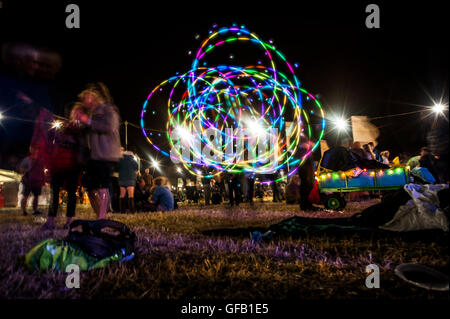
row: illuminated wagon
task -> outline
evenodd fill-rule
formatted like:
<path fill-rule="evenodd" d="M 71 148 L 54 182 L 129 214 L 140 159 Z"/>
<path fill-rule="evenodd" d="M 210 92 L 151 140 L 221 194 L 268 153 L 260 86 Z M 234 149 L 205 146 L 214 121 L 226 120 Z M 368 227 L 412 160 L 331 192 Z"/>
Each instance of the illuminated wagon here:
<path fill-rule="evenodd" d="M 365 191 L 388 191 L 401 189 L 406 184 L 411 183 L 410 166 L 385 169 L 364 169 L 357 177 L 350 177 L 342 171 L 336 172 L 321 168 L 316 172 L 316 178 L 318 185 L 320 196 L 323 203 L 326 208 L 336 210 L 341 210 L 346 206 L 346 202 L 342 193 L 348 192 Z"/>

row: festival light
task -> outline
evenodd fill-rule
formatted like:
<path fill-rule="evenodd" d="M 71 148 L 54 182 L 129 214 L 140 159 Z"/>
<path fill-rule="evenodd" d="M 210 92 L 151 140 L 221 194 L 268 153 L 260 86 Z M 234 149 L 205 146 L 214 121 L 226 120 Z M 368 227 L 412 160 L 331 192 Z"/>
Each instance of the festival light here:
<path fill-rule="evenodd" d="M 182 173 L 182 169 L 179 167 L 177 167 L 177 172 L 181 174 Z"/>
<path fill-rule="evenodd" d="M 274 47 L 272 43 L 261 40 L 258 36 L 246 29 L 233 26 L 210 30 L 207 40 L 202 41 L 199 50 L 191 52 L 194 59 L 190 68 L 185 74 L 178 74 L 163 81 L 152 90 L 144 103 L 141 115 L 141 126 L 143 134 L 154 149 L 164 156 L 179 160 L 186 170 L 195 175 L 200 175 L 192 166 L 191 157 L 182 156 L 179 144 L 171 133 L 175 132 L 178 139 L 184 143 L 193 159 L 202 159 L 201 165 L 214 168 L 217 174 L 224 172 L 251 172 L 263 174 L 275 169 L 280 170 L 287 167 L 287 173 L 276 180 L 285 179 L 295 173 L 304 162 L 320 144 L 326 124 L 322 106 L 316 97 L 301 87 L 293 67 L 282 53 Z M 234 54 L 228 55 L 234 59 L 233 65 L 220 64 L 215 66 L 203 66 L 207 55 L 212 53 L 219 46 L 229 46 L 240 42 L 255 45 L 261 49 L 263 55 L 255 57 L 255 65 L 240 66 Z M 245 129 L 256 137 L 268 137 L 269 129 L 278 128 L 278 135 L 270 142 L 280 148 L 276 153 L 273 147 L 267 147 L 264 154 L 259 153 L 255 158 L 243 160 L 247 145 L 238 149 L 237 144 L 248 137 L 230 136 L 224 131 L 228 128 Z M 145 120 L 156 116 L 159 122 L 164 117 L 167 134 L 153 134 L 146 128 Z M 299 137 L 303 130 L 305 138 L 310 140 L 306 154 L 297 162 L 293 160 L 299 144 Z M 321 131 L 317 132 L 311 128 L 309 113 L 321 117 Z M 237 161 L 228 161 L 224 156 L 227 143 L 237 145 L 232 158 Z M 207 146 L 214 153 L 220 154 L 221 158 L 213 160 L 202 155 L 202 151 Z M 292 109 L 290 121 L 293 129 L 286 133 L 285 115 L 286 109 Z M 260 158 L 271 158 L 276 155 L 278 164 L 276 168 L 265 162 L 261 163 Z M 219 137 L 211 140 L 203 134 L 214 130 Z M 161 110 L 160 98 L 167 99 L 167 110 Z M 166 136 L 169 143 L 162 140 L 156 136 Z M 316 111 L 303 110 L 306 106 Z M 217 139 L 224 144 L 218 145 Z M 224 63 L 231 62 L 227 58 Z M 200 127 L 193 124 L 200 123 Z M 234 47 L 231 52 L 236 52 Z"/>
<path fill-rule="evenodd" d="M 151 164 L 153 168 L 158 169 L 159 169 L 159 164 L 156 160 L 152 159 L 152 163 Z"/>
<path fill-rule="evenodd" d="M 0 121 L 4 118 L 3 114 L 0 112 Z"/>
<path fill-rule="evenodd" d="M 432 108 L 433 112 L 437 114 L 442 114 L 444 112 L 445 108 L 445 106 L 440 103 L 436 103 Z"/>
<path fill-rule="evenodd" d="M 57 130 L 61 129 L 63 124 L 61 121 L 57 120 L 56 120 L 52 122 L 52 124 L 51 128 Z"/>
<path fill-rule="evenodd" d="M 348 124 L 346 120 L 342 118 L 334 118 L 336 119 L 332 119 L 331 121 L 335 128 L 339 131 L 346 131 L 348 127 Z"/>

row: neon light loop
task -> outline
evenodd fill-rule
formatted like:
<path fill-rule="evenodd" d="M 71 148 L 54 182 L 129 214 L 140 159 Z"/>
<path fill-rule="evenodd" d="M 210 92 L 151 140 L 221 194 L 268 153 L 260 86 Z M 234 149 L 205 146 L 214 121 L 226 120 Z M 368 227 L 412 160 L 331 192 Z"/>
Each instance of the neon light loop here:
<path fill-rule="evenodd" d="M 183 74 L 174 76 L 162 82 L 151 91 L 144 103 L 141 115 L 141 128 L 144 135 L 153 148 L 165 156 L 180 161 L 189 172 L 196 175 L 202 175 L 193 169 L 196 164 L 191 159 L 183 158 L 181 151 L 177 147 L 179 142 L 189 149 L 189 155 L 193 158 L 201 158 L 201 165 L 213 167 L 218 175 L 222 171 L 234 173 L 247 172 L 267 174 L 289 166 L 289 172 L 275 181 L 279 181 L 294 174 L 312 152 L 318 147 L 323 136 L 326 125 L 323 109 L 319 101 L 310 93 L 301 87 L 294 70 L 283 54 L 271 44 L 261 40 L 254 34 L 244 28 L 231 27 L 212 32 L 208 38 L 203 41 L 195 56 L 190 70 Z M 266 67 L 260 60 L 253 66 L 220 65 L 212 67 L 199 66 L 204 59 L 217 49 L 238 42 L 245 42 L 258 45 L 262 50 L 269 63 Z M 169 91 L 167 103 L 166 142 L 158 145 L 149 136 L 150 129 L 145 129 L 145 118 L 150 114 L 159 113 L 161 105 L 150 101 L 163 90 Z M 272 132 L 276 128 L 279 134 L 271 141 L 277 148 L 269 147 L 254 154 L 245 157 L 244 153 L 251 139 L 258 139 Z M 319 136 L 314 139 L 308 114 L 303 105 L 304 97 L 312 102 L 321 118 L 321 130 Z M 233 156 L 241 159 L 234 161 L 202 155 L 202 148 L 213 154 L 225 155 L 228 145 L 222 141 L 241 143 L 239 149 L 233 150 Z M 258 123 L 256 137 L 240 136 L 226 128 L 233 128 L 238 131 L 248 126 L 248 123 Z M 295 158 L 301 135 L 311 141 L 302 158 Z M 281 60 L 286 72 L 282 72 L 276 68 L 275 58 Z M 285 116 L 289 109 L 292 116 L 290 127 L 286 127 Z M 276 156 L 278 161 L 276 167 L 270 162 L 266 164 L 266 159 Z M 205 138 L 206 129 L 213 133 L 214 139 Z M 173 132 L 178 132 L 179 137 L 176 141 L 171 138 Z"/>

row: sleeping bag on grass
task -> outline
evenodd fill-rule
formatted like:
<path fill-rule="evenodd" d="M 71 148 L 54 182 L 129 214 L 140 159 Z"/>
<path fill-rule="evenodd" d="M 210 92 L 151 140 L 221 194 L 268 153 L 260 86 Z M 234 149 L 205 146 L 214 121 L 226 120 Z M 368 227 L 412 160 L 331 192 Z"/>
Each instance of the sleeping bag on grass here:
<path fill-rule="evenodd" d="M 110 264 L 131 259 L 134 257 L 134 249 L 135 235 L 125 224 L 111 220 L 77 220 L 71 223 L 68 236 L 64 239 L 47 239 L 41 242 L 29 251 L 25 257 L 25 264 L 30 270 L 51 271 L 49 270 L 64 271 L 69 264 L 77 264 L 81 270 L 89 270 L 104 267 Z"/>

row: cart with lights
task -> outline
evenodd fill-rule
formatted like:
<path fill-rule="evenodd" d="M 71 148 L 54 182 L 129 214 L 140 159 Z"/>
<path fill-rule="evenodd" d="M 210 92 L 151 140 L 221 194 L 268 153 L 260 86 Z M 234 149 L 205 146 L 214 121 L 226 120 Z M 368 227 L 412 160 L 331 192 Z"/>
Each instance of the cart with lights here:
<path fill-rule="evenodd" d="M 321 199 L 322 202 L 326 208 L 334 210 L 341 210 L 345 208 L 346 202 L 343 193 L 361 191 L 389 191 L 401 189 L 406 184 L 411 183 L 410 166 L 398 167 L 386 169 L 364 169 L 357 177 L 350 177 L 344 172 L 337 172 L 328 170 L 320 167 L 316 173 L 316 178 Z"/>

